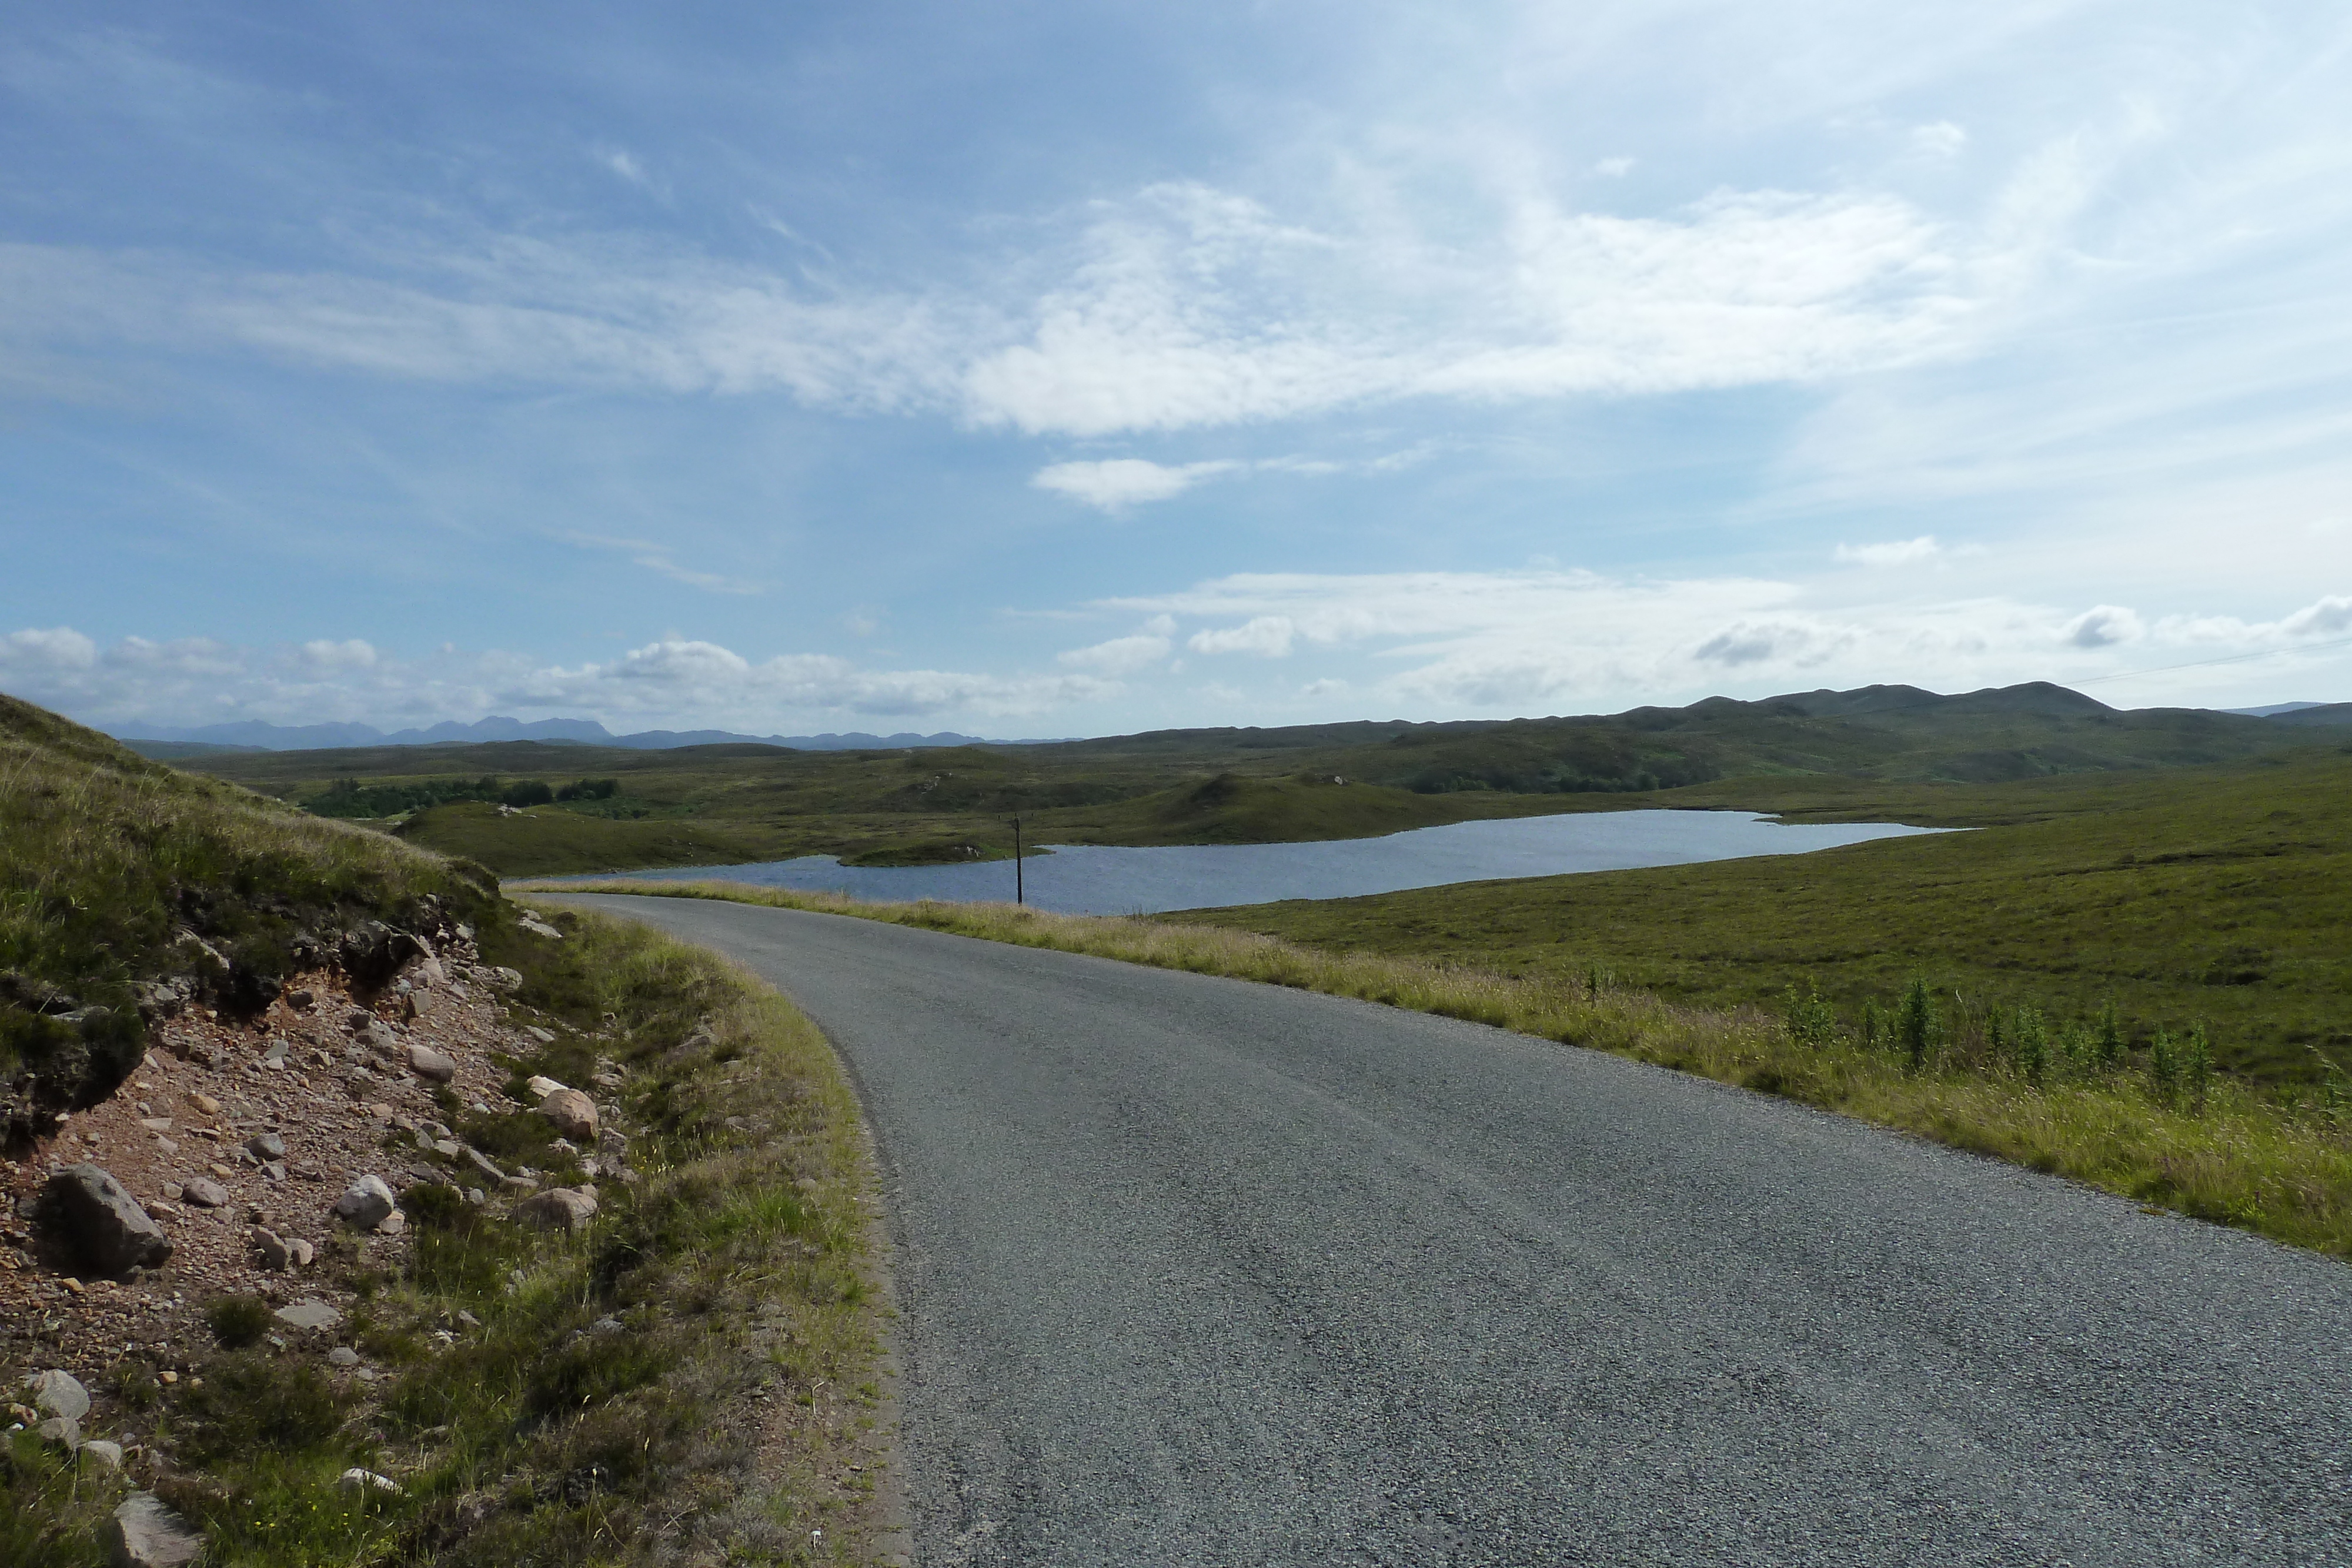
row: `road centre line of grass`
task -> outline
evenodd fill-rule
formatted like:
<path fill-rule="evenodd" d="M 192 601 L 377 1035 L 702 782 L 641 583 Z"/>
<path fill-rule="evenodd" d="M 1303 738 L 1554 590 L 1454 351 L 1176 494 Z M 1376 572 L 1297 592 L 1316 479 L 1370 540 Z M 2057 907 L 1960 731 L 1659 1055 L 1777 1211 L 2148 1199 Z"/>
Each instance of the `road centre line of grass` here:
<path fill-rule="evenodd" d="M 712 882 L 630 881 L 564 883 L 561 891 L 696 897 L 842 915 L 1014 944 L 1292 987 L 1465 1019 L 1614 1054 L 1766 1092 L 2086 1184 L 2150 1206 L 2244 1229 L 2340 1258 L 2352 1258 L 2352 1142 L 2336 1109 L 2298 1103 L 2232 1080 L 2217 1080 L 2200 1108 L 2153 1103 L 2137 1075 L 2039 1084 L 1998 1072 L 1911 1071 L 1900 1057 L 1839 1037 L 1801 1041 L 1782 1020 L 1754 1008 L 1717 1010 L 1679 1006 L 1643 992 L 1392 956 L 1325 951 L 1260 935 L 1148 918 L 1060 915 L 1003 904 L 868 904 L 833 894 Z"/>

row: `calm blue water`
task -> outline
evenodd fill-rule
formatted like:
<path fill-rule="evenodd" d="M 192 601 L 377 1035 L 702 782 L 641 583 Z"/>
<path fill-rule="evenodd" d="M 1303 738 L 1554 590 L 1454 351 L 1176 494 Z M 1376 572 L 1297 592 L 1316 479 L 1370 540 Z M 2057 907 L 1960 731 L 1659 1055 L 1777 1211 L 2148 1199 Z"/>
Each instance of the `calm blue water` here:
<path fill-rule="evenodd" d="M 1066 847 L 1025 861 L 1026 902 L 1042 909 L 1068 914 L 1127 915 L 1297 899 L 1334 898 L 1472 881 L 1672 865 L 1755 856 L 1801 853 L 1858 842 L 1939 831 L 1895 824 L 1779 825 L 1747 812 L 1641 810 L 1466 822 L 1369 839 L 1243 846 Z M 1015 891 L 1012 861 L 901 869 L 847 867 L 826 856 L 789 861 L 619 873 L 636 880 L 713 879 L 844 894 L 867 901 L 1010 902 Z"/>

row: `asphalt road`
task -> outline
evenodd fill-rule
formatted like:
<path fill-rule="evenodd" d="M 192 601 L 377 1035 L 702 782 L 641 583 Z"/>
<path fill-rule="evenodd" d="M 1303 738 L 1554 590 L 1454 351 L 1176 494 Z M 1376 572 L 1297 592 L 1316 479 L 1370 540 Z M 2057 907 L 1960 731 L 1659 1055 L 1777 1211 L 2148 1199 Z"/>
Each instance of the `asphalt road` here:
<path fill-rule="evenodd" d="M 905 1324 L 904 1448 L 920 1564 L 2352 1563 L 2352 1269 L 1743 1092 L 1476 1026 L 1286 990 L 820 915 L 678 899 L 582 898 L 726 952 L 777 983 L 825 1029 L 852 1068 L 885 1159 Z"/>

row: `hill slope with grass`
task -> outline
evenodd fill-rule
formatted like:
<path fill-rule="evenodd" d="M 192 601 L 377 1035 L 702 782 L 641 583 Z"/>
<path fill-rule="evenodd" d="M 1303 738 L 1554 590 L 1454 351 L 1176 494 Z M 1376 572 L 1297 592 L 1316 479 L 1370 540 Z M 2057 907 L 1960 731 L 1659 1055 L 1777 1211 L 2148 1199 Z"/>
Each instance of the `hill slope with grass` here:
<path fill-rule="evenodd" d="M 2198 710 L 2118 711 L 2063 687 L 2035 685 L 1948 696 L 1891 685 L 1575 717 L 1431 724 L 1370 722 L 1286 727 L 1180 730 L 1055 744 L 824 753 L 735 743 L 650 752 L 537 742 L 208 756 L 189 764 L 325 814 L 397 822 L 414 841 L 516 875 L 834 855 L 870 865 L 1007 856 L 1016 813 L 1034 843 L 1129 844 L 1286 841 L 1375 834 L 1480 818 L 1648 805 L 1700 804 L 1727 782 L 1782 784 L 1792 800 L 1828 779 L 1885 784 L 2004 783 L 2084 773 L 2130 773 L 2223 763 L 2327 741 L 2326 718 L 2294 722 Z"/>
<path fill-rule="evenodd" d="M 875 1498 L 889 1446 L 877 1421 L 880 1275 L 866 1210 L 873 1176 L 853 1098 L 824 1038 L 782 998 L 708 955 L 605 921 L 522 918 L 480 868 L 154 763 L 40 709 L 0 696 L 0 1073 L 11 1141 L 0 1163 L 0 1373 L 19 1425 L 0 1437 L 0 1561 L 15 1568 L 72 1568 L 106 1559 L 123 1508 L 202 1542 L 207 1563 L 677 1563 L 745 1553 L 772 1563 L 861 1561 L 884 1521 Z"/>

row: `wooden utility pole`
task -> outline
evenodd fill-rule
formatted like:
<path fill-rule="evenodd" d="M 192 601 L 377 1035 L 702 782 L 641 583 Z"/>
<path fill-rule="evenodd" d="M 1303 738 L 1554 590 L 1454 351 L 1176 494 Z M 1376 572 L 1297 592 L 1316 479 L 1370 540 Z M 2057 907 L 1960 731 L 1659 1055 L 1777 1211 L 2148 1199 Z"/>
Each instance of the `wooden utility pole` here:
<path fill-rule="evenodd" d="M 1021 821 L 1017 815 L 1012 820 L 1015 837 L 1016 905 L 1025 905 L 1025 891 L 1024 874 L 1022 831 Z"/>

